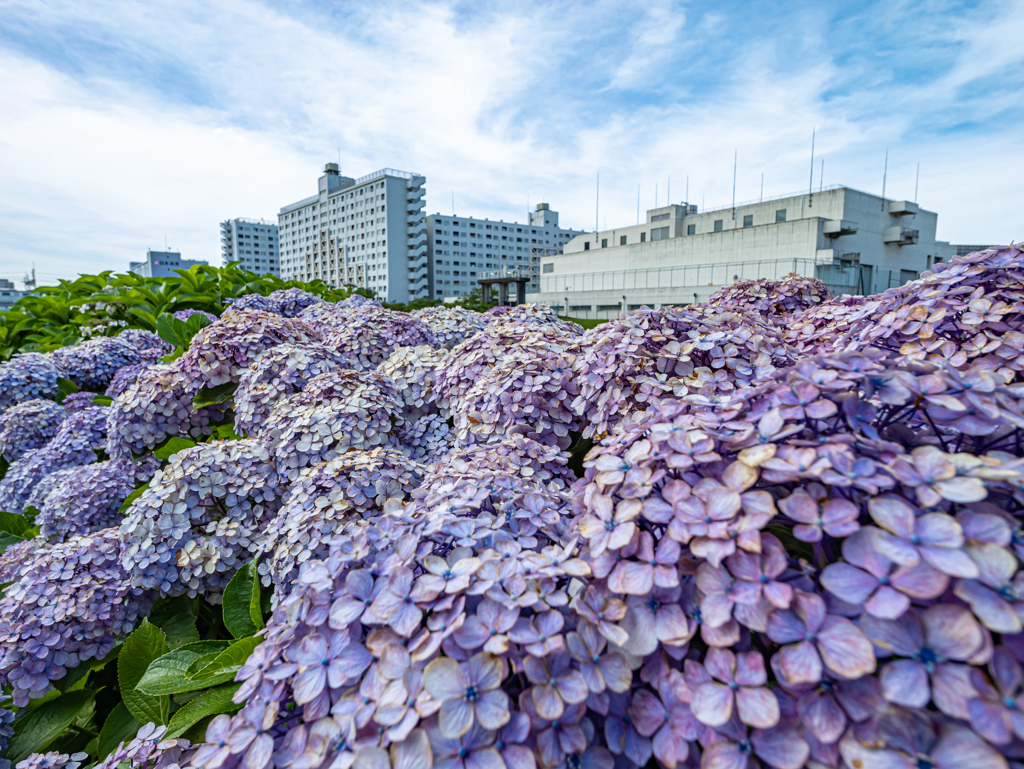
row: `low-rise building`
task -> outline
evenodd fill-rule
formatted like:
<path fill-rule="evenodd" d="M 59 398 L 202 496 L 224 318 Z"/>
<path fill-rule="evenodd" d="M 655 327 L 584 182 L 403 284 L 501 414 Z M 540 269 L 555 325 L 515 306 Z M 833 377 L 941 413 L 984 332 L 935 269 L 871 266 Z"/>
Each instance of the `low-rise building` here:
<path fill-rule="evenodd" d="M 340 175 L 338 164 L 328 163 L 318 182 L 318 194 L 281 208 L 278 218 L 281 274 L 285 280 L 310 281 L 316 279 L 333 286 L 352 285 L 373 290 L 380 300 L 392 302 L 405 302 L 428 297 L 427 236 L 424 214 L 425 176 L 386 168 L 356 179 Z"/>
<path fill-rule="evenodd" d="M 180 252 L 163 252 L 147 250 L 146 260 L 142 262 L 131 262 L 129 270 L 145 277 L 171 277 L 176 275 L 175 270 L 182 269 L 186 270 L 197 265 L 208 265 L 208 262 L 199 260 L 185 260 L 181 258 Z"/>
<path fill-rule="evenodd" d="M 17 290 L 12 282 L 7 279 L 0 279 L 0 310 L 9 310 L 26 292 Z"/>
<path fill-rule="evenodd" d="M 796 194 L 703 212 L 687 203 L 648 210 L 645 223 L 577 236 L 566 244 L 561 255 L 541 257 L 540 289 L 527 297 L 528 301 L 547 303 L 568 316 L 609 318 L 642 306 L 678 305 L 705 301 L 715 290 L 738 279 L 779 278 L 791 273 L 820 278 L 837 294 L 873 294 L 916 278 L 935 263 L 947 261 L 957 252 L 949 243 L 936 240 L 937 215 L 909 201 L 891 200 L 843 186 L 837 186 L 813 193 Z"/>
<path fill-rule="evenodd" d="M 530 276 L 527 291 L 539 291 L 540 257 L 561 254 L 565 244 L 585 231 L 566 229 L 559 226 L 559 214 L 542 202 L 529 215 L 529 224 L 460 216 L 449 216 L 438 213 L 427 216 L 429 296 L 434 299 L 468 295 L 479 287 L 478 280 L 482 274 L 515 270 L 528 271 Z"/>
<path fill-rule="evenodd" d="M 220 223 L 222 259 L 222 265 L 226 266 L 232 262 L 241 262 L 241 267 L 259 275 L 267 274 L 280 275 L 278 232 L 278 225 L 261 219 L 235 218 Z"/>

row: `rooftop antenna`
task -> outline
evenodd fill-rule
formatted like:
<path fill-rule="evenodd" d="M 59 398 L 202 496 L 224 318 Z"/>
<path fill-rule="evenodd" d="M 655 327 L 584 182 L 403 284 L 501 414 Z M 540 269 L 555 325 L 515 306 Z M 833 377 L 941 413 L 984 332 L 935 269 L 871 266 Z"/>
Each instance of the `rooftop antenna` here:
<path fill-rule="evenodd" d="M 813 180 L 814 150 L 816 129 L 812 129 L 812 138 L 811 157 L 810 170 L 809 193 L 809 206 L 813 206 Z"/>
<path fill-rule="evenodd" d="M 735 204 L 736 179 L 737 165 L 738 150 L 734 150 L 734 174 L 732 196 L 732 217 L 734 221 L 736 217 Z"/>
<path fill-rule="evenodd" d="M 639 225 L 640 221 L 640 186 L 638 183 L 637 211 L 637 225 Z"/>
<path fill-rule="evenodd" d="M 887 156 L 888 152 L 886 148 L 885 155 L 885 160 L 883 173 L 883 177 L 882 200 L 880 210 L 885 210 L 885 196 L 887 176 Z"/>
<path fill-rule="evenodd" d="M 763 202 L 763 187 L 764 175 L 762 171 L 761 177 L 760 194 L 759 198 L 759 202 Z"/>
<path fill-rule="evenodd" d="M 452 191 L 452 215 L 454 218 L 455 214 L 455 206 L 454 195 L 454 191 Z"/>
<path fill-rule="evenodd" d="M 914 201 L 916 205 L 918 198 L 919 175 L 920 167 L 920 161 L 917 164 L 917 169 L 915 179 L 915 192 Z"/>
<path fill-rule="evenodd" d="M 596 176 L 596 187 L 595 210 L 595 233 L 599 231 L 599 170 Z"/>
<path fill-rule="evenodd" d="M 689 202 L 688 197 L 688 180 L 689 178 L 687 174 L 686 179 L 685 197 L 685 201 L 688 205 Z"/>
<path fill-rule="evenodd" d="M 819 176 L 819 193 L 823 192 L 823 181 L 824 157 L 821 162 L 821 168 Z"/>
<path fill-rule="evenodd" d="M 666 197 L 668 206 L 671 205 L 670 182 L 670 175 L 667 179 L 667 190 Z"/>
<path fill-rule="evenodd" d="M 659 207 L 658 206 L 658 185 L 656 182 L 655 189 L 655 208 Z"/>

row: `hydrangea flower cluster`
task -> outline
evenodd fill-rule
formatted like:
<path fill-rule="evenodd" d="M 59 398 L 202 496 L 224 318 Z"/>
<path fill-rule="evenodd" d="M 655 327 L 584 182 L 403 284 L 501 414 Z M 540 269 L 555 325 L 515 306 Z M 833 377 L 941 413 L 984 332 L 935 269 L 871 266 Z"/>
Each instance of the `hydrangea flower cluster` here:
<path fill-rule="evenodd" d="M 825 284 L 819 279 L 804 277 L 792 272 L 780 280 L 764 278 L 751 280 L 745 279 L 736 281 L 715 291 L 708 300 L 707 304 L 742 311 L 747 310 L 766 316 L 784 317 L 788 314 L 805 310 L 831 298 L 831 294 Z"/>
<path fill-rule="evenodd" d="M 278 314 L 278 306 L 276 302 L 268 297 L 258 294 L 252 293 L 231 301 L 224 313 L 226 315 L 237 312 L 246 311 L 255 311 Z"/>
<path fill-rule="evenodd" d="M 68 414 L 77 412 L 95 405 L 94 400 L 97 394 L 92 392 L 84 391 L 80 391 L 66 395 L 60 404 Z"/>
<path fill-rule="evenodd" d="M 79 388 L 98 392 L 104 390 L 109 384 L 117 370 L 125 366 L 142 362 L 143 358 L 136 348 L 119 338 L 111 337 L 98 337 L 84 341 L 77 345 L 60 348 L 51 354 L 51 358 L 64 377 L 74 382 Z"/>
<path fill-rule="evenodd" d="M 365 304 L 356 309 L 345 313 L 340 319 L 340 324 L 333 330 L 327 332 L 324 336 L 325 343 L 357 362 L 361 368 L 367 370 L 375 368 L 387 359 L 398 347 L 424 345 L 431 347 L 437 346 L 433 332 L 425 322 L 408 314 L 385 309 L 369 304 Z"/>
<path fill-rule="evenodd" d="M 157 726 L 151 722 L 143 726 L 132 740 L 123 742 L 102 761 L 96 765 L 96 769 L 179 769 L 183 766 L 188 766 L 190 758 L 195 752 L 185 738 L 166 738 L 167 726 Z"/>
<path fill-rule="evenodd" d="M 185 309 L 183 310 L 175 311 L 172 315 L 177 319 L 184 322 L 193 315 L 198 314 L 202 315 L 212 323 L 218 319 L 216 315 L 208 312 L 194 309 Z M 254 294 L 246 296 L 260 296 L 255 294 Z"/>
<path fill-rule="evenodd" d="M 218 405 L 201 408 L 194 408 L 193 401 L 198 389 L 184 372 L 180 358 L 172 364 L 147 366 L 135 375 L 135 382 L 118 395 L 110 407 L 106 425 L 107 432 L 106 451 L 110 457 L 127 461 L 140 454 L 151 451 L 169 437 L 176 436 L 200 437 L 212 433 L 211 423 L 221 421 L 226 407 Z"/>
<path fill-rule="evenodd" d="M 285 343 L 305 343 L 319 341 L 316 333 L 301 321 L 272 313 L 255 310 L 232 310 L 220 319 L 199 331 L 193 338 L 187 351 L 176 361 L 190 386 L 196 388 L 213 387 L 231 382 L 237 382 L 241 374 L 264 350 Z"/>
<path fill-rule="evenodd" d="M 16 769 L 78 769 L 88 758 L 88 754 L 83 752 L 71 754 L 62 754 L 56 751 L 51 751 L 46 753 L 34 753 L 16 765 Z"/>
<path fill-rule="evenodd" d="M 97 452 L 102 450 L 106 442 L 107 407 L 92 406 L 70 414 L 61 424 L 55 436 L 41 448 L 29 451 L 12 464 L 0 482 L 0 510 L 20 513 L 34 495 L 35 487 L 47 476 L 61 470 L 93 463 L 99 458 Z"/>
<path fill-rule="evenodd" d="M 359 294 L 352 294 L 352 295 L 337 303 L 337 307 L 344 309 L 355 309 L 365 307 L 382 307 L 381 303 L 377 299 L 369 298 Z"/>
<path fill-rule="evenodd" d="M 438 347 L 450 350 L 468 339 L 486 327 L 490 321 L 487 316 L 465 308 L 456 306 L 437 306 L 414 311 L 412 315 L 426 322 L 434 333 Z"/>
<path fill-rule="evenodd" d="M 455 436 L 445 419 L 439 414 L 430 414 L 403 425 L 393 432 L 393 444 L 411 459 L 425 464 L 429 464 L 447 455 L 454 445 Z"/>
<path fill-rule="evenodd" d="M 51 682 L 62 677 L 81 662 L 106 656 L 119 638 L 128 633 L 149 610 L 150 595 L 130 586 L 120 558 L 121 540 L 116 529 L 106 529 L 90 535 L 72 538 L 64 543 L 41 547 L 21 569 L 17 581 L 6 589 L 0 601 L 0 681 L 11 686 L 14 705 L 25 706 L 31 697 L 40 697 L 52 688 Z"/>
<path fill-rule="evenodd" d="M 144 362 L 123 367 L 117 371 L 103 394 L 109 397 L 115 398 L 135 384 L 140 373 L 155 364 Z"/>
<path fill-rule="evenodd" d="M 50 356 L 38 353 L 25 353 L 13 357 L 8 361 L 0 363 L 0 412 L 18 403 L 28 400 L 53 398 L 58 393 L 57 380 L 63 376 Z"/>
<path fill-rule="evenodd" d="M 124 342 L 134 349 L 145 361 L 154 362 L 173 350 L 173 346 L 166 342 L 156 333 L 146 330 L 130 328 L 120 332 L 116 338 Z"/>
<path fill-rule="evenodd" d="M 118 526 L 122 520 L 120 509 L 126 498 L 141 483 L 149 481 L 159 468 L 159 462 L 151 455 L 147 455 L 138 462 L 111 460 L 62 471 L 52 490 L 46 495 L 35 521 L 40 527 L 40 535 L 51 541 L 64 541 L 71 536 L 88 534 L 101 529 Z"/>
<path fill-rule="evenodd" d="M 408 421 L 414 421 L 423 416 L 437 412 L 433 387 L 436 368 L 444 362 L 445 352 L 426 345 L 419 345 L 412 347 L 399 347 L 390 356 L 377 367 L 377 372 L 390 380 L 404 403 L 403 416 Z"/>
<path fill-rule="evenodd" d="M 257 440 L 213 441 L 175 453 L 127 512 L 119 530 L 122 563 L 133 588 L 159 591 L 160 595 L 173 595 L 207 593 L 216 600 L 236 570 L 257 551 L 263 532 L 279 506 L 282 490 L 270 453 Z"/>
<path fill-rule="evenodd" d="M 532 324 L 555 327 L 569 336 L 578 336 L 583 333 L 582 327 L 578 324 L 560 319 L 554 309 L 546 305 L 522 304 L 512 307 L 499 306 L 488 309 L 484 314 L 490 323 L 498 323 L 510 325 Z"/>
<path fill-rule="evenodd" d="M 402 423 L 401 413 L 402 401 L 390 379 L 375 372 L 341 370 L 313 377 L 300 392 L 278 402 L 255 434 L 270 451 L 282 477 L 292 481 L 297 479 L 301 468 L 331 459 L 350 450 L 364 450 L 389 443 L 393 425 Z"/>
<path fill-rule="evenodd" d="M 326 303 L 322 299 L 301 289 L 293 288 L 275 290 L 268 297 L 274 304 L 278 313 L 286 317 L 296 317 L 304 310 L 312 305 Z"/>
<path fill-rule="evenodd" d="M 277 515 L 267 528 L 261 548 L 269 556 L 258 565 L 264 584 L 289 585 L 297 574 L 298 568 L 308 560 L 326 557 L 329 542 L 344 523 L 355 518 L 366 517 L 369 512 L 380 514 L 387 505 L 405 501 L 422 480 L 423 468 L 393 448 L 377 448 L 370 451 L 350 451 L 334 459 L 303 470 L 290 488 Z M 275 600 L 282 598 L 284 590 L 275 591 Z"/>
<path fill-rule="evenodd" d="M 272 408 L 278 401 L 301 390 L 308 381 L 319 375 L 352 368 L 352 362 L 322 343 L 280 344 L 261 353 L 240 376 L 239 385 L 234 397 L 235 429 L 239 434 L 249 434 L 265 422 Z"/>
<path fill-rule="evenodd" d="M 60 425 L 68 415 L 64 407 L 52 401 L 36 399 L 22 402 L 0 413 L 0 455 L 9 462 L 15 461 L 28 451 L 40 448 L 55 436 Z"/>
<path fill-rule="evenodd" d="M 825 300 L 818 304 L 788 316 L 783 326 L 785 341 L 803 357 L 841 351 L 843 338 L 849 329 L 850 323 L 875 307 L 877 303 L 862 296 L 845 295 Z"/>

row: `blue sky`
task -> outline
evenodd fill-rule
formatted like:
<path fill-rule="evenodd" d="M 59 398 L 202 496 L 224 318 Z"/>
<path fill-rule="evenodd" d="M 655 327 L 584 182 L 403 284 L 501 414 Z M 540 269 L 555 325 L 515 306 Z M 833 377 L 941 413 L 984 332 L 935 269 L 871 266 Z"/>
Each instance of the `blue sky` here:
<path fill-rule="evenodd" d="M 689 176 L 689 201 L 709 207 L 730 203 L 734 149 L 738 154 L 737 200 L 757 199 L 763 173 L 765 197 L 807 188 L 811 130 L 817 130 L 815 184 L 824 158 L 824 181 L 880 193 L 884 154 L 889 150 L 888 196 L 913 198 L 916 166 L 921 166 L 919 203 L 939 213 L 939 237 L 959 243 L 1002 242 L 1024 238 L 1022 166 L 1024 130 L 1024 2 L 800 2 L 772 3 L 588 2 L 255 2 L 4 1 L 0 22 L 0 277 L 19 278 L 33 262 L 42 280 L 119 268 L 166 241 L 186 257 L 219 263 L 219 221 L 236 216 L 275 219 L 279 207 L 312 194 L 323 162 L 341 160 L 343 172 L 354 177 L 388 166 L 426 175 L 427 210 L 457 213 L 511 219 L 524 216 L 528 202 L 549 201 L 567 227 L 593 228 L 596 173 L 601 175 L 600 226 L 635 221 L 638 185 L 643 209 L 664 202 L 669 182 L 673 203 L 682 201 Z"/>

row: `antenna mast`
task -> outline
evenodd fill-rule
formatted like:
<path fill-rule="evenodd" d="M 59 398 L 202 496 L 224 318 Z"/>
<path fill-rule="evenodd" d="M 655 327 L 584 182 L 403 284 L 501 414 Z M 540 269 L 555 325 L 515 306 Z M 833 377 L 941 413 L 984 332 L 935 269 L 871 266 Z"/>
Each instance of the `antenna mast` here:
<path fill-rule="evenodd" d="M 917 164 L 917 169 L 915 179 L 915 191 L 914 202 L 917 203 L 918 197 L 919 176 L 920 166 L 920 161 Z"/>
<path fill-rule="evenodd" d="M 595 233 L 599 232 L 599 170 L 596 176 L 596 187 L 595 210 Z"/>
<path fill-rule="evenodd" d="M 736 180 L 738 150 L 734 150 L 734 172 L 732 196 L 732 218 L 735 222 L 736 217 L 735 204 Z"/>
<path fill-rule="evenodd" d="M 880 210 L 885 210 L 885 195 L 887 176 L 887 156 L 888 152 L 886 148 L 885 157 L 885 161 L 883 173 L 883 178 L 882 199 L 881 206 Z"/>
<path fill-rule="evenodd" d="M 815 137 L 816 129 L 812 129 L 812 137 L 811 158 L 810 169 L 809 192 L 809 206 L 813 206 L 813 175 L 814 155 Z"/>

